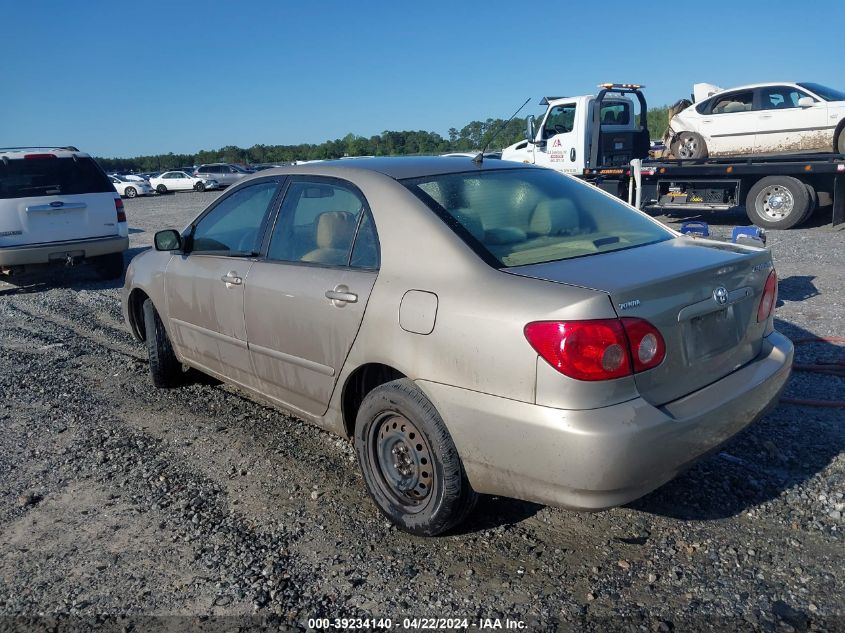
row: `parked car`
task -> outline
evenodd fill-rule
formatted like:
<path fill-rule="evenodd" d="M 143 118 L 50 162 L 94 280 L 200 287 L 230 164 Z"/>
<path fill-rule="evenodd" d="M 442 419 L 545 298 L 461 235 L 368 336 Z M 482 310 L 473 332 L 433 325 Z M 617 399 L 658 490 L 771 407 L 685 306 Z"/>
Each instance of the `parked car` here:
<path fill-rule="evenodd" d="M 117 278 L 123 273 L 123 253 L 128 247 L 128 230 L 123 202 L 105 173 L 89 155 L 68 147 L 0 148 L 0 272 L 9 273 L 31 265 L 52 263 L 71 264 L 88 259 L 104 278 Z"/>
<path fill-rule="evenodd" d="M 781 82 L 743 86 L 719 91 L 676 114 L 670 122 L 671 152 L 677 158 L 694 159 L 724 155 L 792 153 L 825 151 L 845 154 L 845 93 L 819 84 Z"/>
<path fill-rule="evenodd" d="M 141 174 L 134 174 L 128 173 L 130 174 L 116 174 L 124 180 L 133 181 L 143 181 L 148 180 Z"/>
<path fill-rule="evenodd" d="M 205 164 L 197 168 L 193 175 L 197 177 L 204 178 L 214 179 L 222 186 L 228 186 L 238 182 L 253 173 L 238 166 L 225 163 Z"/>
<path fill-rule="evenodd" d="M 221 195 L 182 231 L 166 230 L 155 234 L 155 249 L 140 254 L 128 266 L 122 308 L 132 333 L 147 344 L 153 384 L 163 387 L 181 384 L 184 364 L 231 383 L 353 441 L 368 491 L 380 510 L 404 530 L 423 535 L 437 534 L 456 524 L 471 510 L 476 493 L 502 495 L 574 508 L 595 510 L 629 502 L 658 487 L 773 407 L 790 373 L 793 344 L 773 328 L 777 281 L 769 250 L 685 237 L 594 187 L 551 170 L 496 160 L 476 164 L 467 158 L 416 157 L 323 162 L 262 172 Z"/>
<path fill-rule="evenodd" d="M 193 176 L 183 171 L 167 171 L 158 176 L 151 179 L 150 184 L 158 193 L 163 194 L 168 192 L 183 191 L 197 191 L 199 192 L 216 189 L 220 187 L 219 183 L 213 179 Z"/>
<path fill-rule="evenodd" d="M 149 182 L 145 180 L 127 180 L 120 176 L 112 174 L 108 176 L 115 189 L 122 197 L 133 198 L 139 195 L 151 195 L 154 191 Z"/>

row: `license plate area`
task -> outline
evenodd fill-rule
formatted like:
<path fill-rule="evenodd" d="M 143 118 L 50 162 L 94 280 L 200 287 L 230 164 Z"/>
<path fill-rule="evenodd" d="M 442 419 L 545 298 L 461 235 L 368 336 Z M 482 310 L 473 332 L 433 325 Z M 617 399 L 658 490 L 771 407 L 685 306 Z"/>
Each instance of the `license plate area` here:
<path fill-rule="evenodd" d="M 686 357 L 689 364 L 693 364 L 713 357 L 732 348 L 740 341 L 742 334 L 741 320 L 736 312 L 736 304 L 723 309 L 690 319 L 686 324 L 684 330 L 684 344 Z"/>

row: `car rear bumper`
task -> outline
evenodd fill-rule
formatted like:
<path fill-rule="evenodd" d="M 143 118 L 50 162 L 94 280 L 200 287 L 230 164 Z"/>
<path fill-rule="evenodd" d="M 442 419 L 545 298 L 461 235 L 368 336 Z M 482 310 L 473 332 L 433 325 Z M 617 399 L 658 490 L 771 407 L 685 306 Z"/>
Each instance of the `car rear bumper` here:
<path fill-rule="evenodd" d="M 64 241 L 45 244 L 10 246 L 0 247 L 0 266 L 6 267 L 63 262 L 69 258 L 76 259 L 93 257 L 126 251 L 128 247 L 128 237 L 114 236 L 114 237 Z"/>
<path fill-rule="evenodd" d="M 612 406 L 589 410 L 562 410 L 502 398 L 427 381 L 417 381 L 446 422 L 463 462 L 470 482 L 476 491 L 582 510 L 597 510 L 628 503 L 659 487 L 774 407 L 791 372 L 793 346 L 789 339 L 776 332 L 765 338 L 760 355 L 752 362 L 715 383 L 671 403 L 656 407 L 639 398 Z"/>

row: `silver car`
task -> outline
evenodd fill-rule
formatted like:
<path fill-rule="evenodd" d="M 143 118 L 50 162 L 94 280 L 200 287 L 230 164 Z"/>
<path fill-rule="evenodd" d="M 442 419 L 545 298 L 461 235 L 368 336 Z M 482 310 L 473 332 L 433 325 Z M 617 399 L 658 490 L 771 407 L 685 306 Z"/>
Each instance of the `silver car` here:
<path fill-rule="evenodd" d="M 232 185 L 249 176 L 254 172 L 245 170 L 235 165 L 224 163 L 209 164 L 201 165 L 193 172 L 193 176 L 203 179 L 215 180 L 219 185 L 224 187 Z"/>
<path fill-rule="evenodd" d="M 131 332 L 147 344 L 153 383 L 164 388 L 183 383 L 183 365 L 204 371 L 354 442 L 366 486 L 376 506 L 402 529 L 433 536 L 455 525 L 471 511 L 477 493 L 501 495 L 572 508 L 595 510 L 626 503 L 652 491 L 772 408 L 790 374 L 793 344 L 773 328 L 777 281 L 768 250 L 681 236 L 596 188 L 550 170 L 499 161 L 422 157 L 323 162 L 264 171 L 224 193 L 183 230 L 156 233 L 155 248 L 134 258 L 126 275 L 123 308 Z"/>

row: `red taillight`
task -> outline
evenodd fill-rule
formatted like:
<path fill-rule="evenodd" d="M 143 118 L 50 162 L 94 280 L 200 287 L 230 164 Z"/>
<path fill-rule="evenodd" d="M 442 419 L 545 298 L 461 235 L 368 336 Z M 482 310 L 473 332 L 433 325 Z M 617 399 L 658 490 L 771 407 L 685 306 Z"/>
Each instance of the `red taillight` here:
<path fill-rule="evenodd" d="M 119 198 L 115 198 L 115 204 L 117 216 L 117 222 L 127 222 L 124 206 L 123 200 Z"/>
<path fill-rule="evenodd" d="M 657 329 L 646 321 L 635 318 L 575 321 L 532 322 L 525 326 L 524 333 L 528 341 L 542 358 L 560 372 L 575 379 L 587 381 L 598 381 L 619 378 L 652 368 L 660 364 L 665 357 L 665 342 Z"/>
<path fill-rule="evenodd" d="M 647 370 L 657 366 L 664 360 L 666 351 L 664 339 L 660 333 L 653 325 L 646 321 L 638 318 L 622 318 L 621 320 L 629 341 L 633 366 L 635 373 Z"/>
<path fill-rule="evenodd" d="M 40 153 L 36 154 L 25 154 L 24 159 L 30 160 L 53 159 L 57 158 L 56 155 L 47 153 Z"/>
<path fill-rule="evenodd" d="M 767 278 L 757 311 L 757 323 L 765 321 L 771 316 L 777 301 L 777 277 L 776 273 L 773 269 Z"/>

